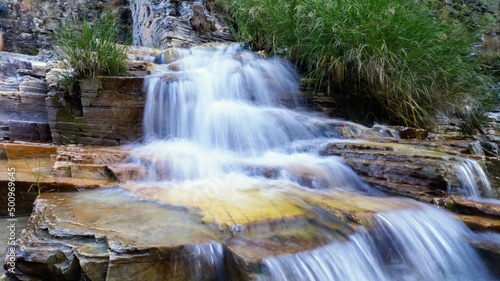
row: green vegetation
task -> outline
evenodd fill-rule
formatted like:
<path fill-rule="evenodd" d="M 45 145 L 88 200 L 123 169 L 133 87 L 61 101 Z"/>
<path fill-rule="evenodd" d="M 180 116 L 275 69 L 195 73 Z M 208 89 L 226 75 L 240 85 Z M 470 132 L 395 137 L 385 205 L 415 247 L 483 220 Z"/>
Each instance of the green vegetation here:
<path fill-rule="evenodd" d="M 120 26 L 117 20 L 111 14 L 107 14 L 103 19 L 92 22 L 86 20 L 82 21 L 74 19 L 60 25 L 58 29 L 54 34 L 55 43 L 60 49 L 58 55 L 61 62 L 69 69 L 73 69 L 73 74 L 76 79 L 89 79 L 101 75 L 122 75 L 126 73 L 126 54 L 124 49 L 116 44 L 120 36 Z"/>
<path fill-rule="evenodd" d="M 476 56 L 471 55 L 474 51 L 472 47 L 478 36 L 454 17 L 443 17 L 437 1 L 413 0 L 220 0 L 228 5 L 236 37 L 241 41 L 251 41 L 257 48 L 266 50 L 273 54 L 283 55 L 295 62 L 306 75 L 316 79 L 318 88 L 329 89 L 329 94 L 334 95 L 345 103 L 354 120 L 368 122 L 375 120 L 421 127 L 430 126 L 437 113 L 452 114 L 459 112 L 471 112 L 470 122 L 480 120 L 483 114 L 495 101 L 488 89 L 490 79 L 480 73 Z"/>
<path fill-rule="evenodd" d="M 29 169 L 35 180 L 35 183 L 32 184 L 28 190 L 30 192 L 33 188 L 33 191 L 37 196 L 41 194 L 45 188 L 46 187 L 41 185 L 42 177 L 42 162 L 39 161 L 41 160 L 33 160 L 34 162 L 34 167 L 32 168 L 26 160 L 25 162 Z"/>

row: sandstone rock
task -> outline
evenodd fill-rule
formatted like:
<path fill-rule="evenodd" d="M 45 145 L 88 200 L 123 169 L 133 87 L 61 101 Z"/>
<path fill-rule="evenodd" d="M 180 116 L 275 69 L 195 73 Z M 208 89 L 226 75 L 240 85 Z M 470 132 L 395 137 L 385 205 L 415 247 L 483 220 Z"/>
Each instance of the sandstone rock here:
<path fill-rule="evenodd" d="M 461 198 L 449 197 L 446 203 L 447 208 L 455 212 L 463 214 L 474 215 L 478 216 L 489 217 L 493 219 L 500 220 L 500 203 L 486 200 L 479 201 Z"/>
<path fill-rule="evenodd" d="M 498 219 L 494 219 L 486 217 L 477 216 L 463 215 L 457 215 L 458 218 L 462 221 L 470 228 L 473 230 L 480 231 L 490 231 L 500 233 L 500 220 Z"/>
<path fill-rule="evenodd" d="M 107 189 L 69 193 L 52 193 L 42 194 L 35 205 L 35 210 L 28 226 L 21 236 L 16 254 L 20 280 L 48 279 L 53 280 L 77 280 L 82 276 L 99 280 L 127 280 L 131 275 L 145 280 L 184 280 L 189 277 L 200 281 L 205 271 L 211 279 L 215 276 L 227 276 L 239 280 L 254 280 L 259 272 L 263 258 L 298 252 L 319 247 L 329 243 L 332 236 L 340 242 L 353 233 L 361 226 L 369 228 L 374 213 L 410 208 L 415 204 L 410 201 L 368 196 L 337 190 L 310 191 L 291 185 L 284 186 L 278 182 L 245 177 L 241 178 L 233 176 L 226 179 L 193 181 L 185 183 L 171 182 L 146 183 L 129 181 L 146 176 L 146 171 L 131 164 L 120 164 L 130 153 L 125 148 L 67 146 L 59 148 L 55 158 L 62 172 L 77 168 L 84 172 L 82 176 L 88 177 L 87 173 L 101 176 L 104 171 L 127 183 L 122 185 L 128 192 L 118 189 Z M 417 174 L 405 174 L 405 181 L 422 181 L 421 188 L 439 174 L 433 165 L 440 166 L 444 152 L 411 149 L 409 144 L 338 141 L 329 145 L 326 151 L 337 152 L 342 150 L 348 153 L 359 152 L 360 156 L 372 162 L 384 159 L 397 165 L 420 165 Z M 497 231 L 497 219 L 466 215 L 459 217 L 473 229 Z M 453 198 L 456 205 L 485 210 L 481 212 L 489 217 L 496 208 Z M 489 255 L 499 248 L 496 244 L 490 249 L 480 240 L 476 246 Z M 396 183 L 388 171 L 370 176 L 383 181 L 385 177 Z M 399 193 L 413 185 L 409 183 L 398 188 Z M 428 200 L 431 196 L 425 193 L 420 200 Z M 430 168 L 424 167 L 424 161 L 433 163 Z M 255 170 L 265 170 L 266 167 L 248 167 Z M 396 174 L 402 171 L 392 167 Z M 91 185 L 87 179 L 82 185 Z M 419 194 L 414 190 L 410 197 Z M 366 156 L 370 151 L 374 158 Z M 274 173 L 268 170 L 269 178 Z"/>
<path fill-rule="evenodd" d="M 80 164 L 76 165 L 70 165 L 71 173 L 71 177 L 77 178 L 94 179 L 109 180 L 111 179 L 111 175 L 106 166 L 101 165 L 89 164 Z"/>
<path fill-rule="evenodd" d="M 16 141 L 51 142 L 47 110 L 45 106 L 45 99 L 47 95 L 47 88 L 39 72 L 44 72 L 46 63 L 40 60 L 43 58 L 17 54 L 3 53 L 0 56 L 0 117 L 0 125 L 5 126 L 2 138 L 7 140 Z"/>
<path fill-rule="evenodd" d="M 400 127 L 399 130 L 399 134 L 400 138 L 405 139 L 422 139 L 422 140 L 427 138 L 429 133 L 428 132 L 427 130 L 421 129 L 412 128 L 406 127 Z"/>
<path fill-rule="evenodd" d="M 52 142 L 50 127 L 47 123 L 40 123 L 25 121 L 8 121 L 8 130 L 4 134 L 4 138 L 13 141 L 18 141 L 41 142 Z"/>
<path fill-rule="evenodd" d="M 83 144 L 113 146 L 130 143 L 142 139 L 142 118 L 145 100 L 145 96 L 142 92 L 143 77 L 101 77 L 96 80 L 83 81 L 79 84 L 81 89 L 79 96 L 70 96 L 53 88 L 46 100 L 52 135 L 54 143 L 73 144 Z"/>
<path fill-rule="evenodd" d="M 112 164 L 107 166 L 113 178 L 119 183 L 124 183 L 128 181 L 132 181 L 136 180 L 145 179 L 147 175 L 147 171 L 145 169 L 129 163 L 130 164 Z"/>
<path fill-rule="evenodd" d="M 30 214 L 32 210 L 32 204 L 36 197 L 36 189 L 33 185 L 40 184 L 43 192 L 71 191 L 88 188 L 95 188 L 105 186 L 112 186 L 115 184 L 106 179 L 97 179 L 62 177 L 60 176 L 70 176 L 71 172 L 70 168 L 70 163 L 60 161 L 56 162 L 52 156 L 56 156 L 57 147 L 53 145 L 42 144 L 0 143 L 0 153 L 4 159 L 0 160 L 0 169 L 6 171 L 10 168 L 15 170 L 16 200 L 16 215 Z M 0 216 L 7 216 L 7 197 L 8 188 L 0 189 Z M 0 185 L 7 186 L 9 181 L 7 173 L 0 173 Z M 106 155 L 96 158 L 102 161 L 108 159 Z M 67 163 L 67 167 L 62 166 Z"/>
<path fill-rule="evenodd" d="M 62 146 L 58 148 L 56 160 L 61 161 L 65 161 L 69 162 L 73 164 L 111 164 L 118 163 L 124 161 L 128 157 L 130 153 L 127 149 L 119 147 L 91 147 L 69 146 Z"/>
<path fill-rule="evenodd" d="M 372 213 L 395 208 L 406 208 L 409 204 L 383 199 L 376 199 L 348 193 L 332 191 L 326 194 L 312 193 L 291 186 L 285 189 L 275 186 L 247 188 L 229 187 L 224 197 L 215 196 L 212 187 L 204 187 L 193 194 L 192 190 L 177 186 L 167 189 L 136 185 L 131 191 L 134 195 L 117 188 L 68 193 L 46 193 L 39 196 L 28 224 L 19 237 L 16 252 L 16 277 L 22 280 L 48 279 L 53 280 L 78 280 L 82 276 L 96 280 L 126 280 L 131 276 L 147 280 L 212 280 L 218 276 L 226 276 L 240 280 L 253 280 L 263 258 L 313 249 L 326 244 L 335 236 L 340 242 L 353 233 L 358 222 L 368 223 Z M 223 223 L 228 228 L 220 228 Z"/>
<path fill-rule="evenodd" d="M 203 256 L 200 248 L 213 246 L 212 241 L 217 241 L 218 235 L 210 227 L 199 224 L 197 216 L 186 212 L 182 209 L 138 200 L 120 190 L 113 189 L 92 191 L 81 193 L 51 193 L 43 194 L 37 199 L 32 216 L 27 226 L 20 235 L 16 252 L 16 277 L 22 280 L 79 280 L 83 276 L 92 280 L 128 280 L 132 276 L 141 280 L 184 280 L 187 276 L 198 280 L 213 279 L 217 273 L 210 258 Z M 190 265 L 197 262 L 200 266 L 205 265 L 201 270 L 204 275 L 196 275 L 196 271 L 191 271 Z M 214 256 L 216 260 L 223 256 Z"/>
<path fill-rule="evenodd" d="M 45 157 L 47 158 L 51 156 L 51 155 L 55 155 L 57 151 L 57 147 L 53 145 L 43 144 L 18 143 L 17 143 L 5 143 L 0 145 L 1 150 L 5 150 L 7 159 L 11 160 L 18 159 L 32 159 L 41 157 Z"/>
<path fill-rule="evenodd" d="M 409 145 L 393 143 L 359 142 L 347 142 L 337 141 L 328 144 L 324 152 L 325 155 L 330 155 L 341 156 L 347 164 L 367 182 L 377 188 L 397 195 L 410 197 L 428 202 L 431 202 L 434 197 L 445 196 L 449 185 L 455 186 L 459 185 L 458 180 L 455 175 L 453 164 L 449 162 L 454 157 L 445 153 L 421 148 L 417 149 Z"/>

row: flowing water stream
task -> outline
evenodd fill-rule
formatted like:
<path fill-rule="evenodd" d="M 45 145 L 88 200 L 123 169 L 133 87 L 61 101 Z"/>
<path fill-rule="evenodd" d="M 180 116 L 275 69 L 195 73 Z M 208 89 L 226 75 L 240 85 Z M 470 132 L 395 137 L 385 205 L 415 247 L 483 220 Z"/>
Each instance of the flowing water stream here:
<path fill-rule="evenodd" d="M 314 233 L 323 241 L 318 247 L 264 257 L 261 261 L 261 271 L 256 277 L 260 280 L 493 280 L 475 250 L 465 241 L 476 235 L 456 219 L 444 211 L 411 200 L 385 197 L 362 181 L 340 158 L 319 156 L 315 149 L 335 136 L 334 126 L 337 121 L 307 112 L 301 108 L 298 94 L 298 75 L 286 61 L 279 59 L 266 59 L 242 49 L 239 44 L 212 47 L 197 47 L 187 50 L 178 50 L 180 59 L 160 67 L 144 81 L 147 95 L 144 121 L 145 143 L 134 149 L 130 160 L 147 171 L 147 177 L 141 184 L 154 185 L 164 189 L 179 189 L 188 190 L 187 200 L 201 196 L 217 198 L 234 196 L 235 203 L 244 209 L 247 198 L 245 194 L 258 193 L 261 199 L 274 198 L 268 193 L 292 194 L 287 185 L 312 195 L 337 189 L 339 198 L 345 194 L 367 199 L 367 206 L 360 206 L 373 212 L 368 222 L 351 233 L 341 235 L 327 227 L 334 219 L 290 195 L 302 209 L 309 209 L 314 225 Z M 228 278 L 223 267 L 223 248 L 218 241 L 188 247 L 186 256 L 191 262 L 193 278 L 200 277 L 203 266 L 214 269 L 210 276 L 217 280 Z M 229 226 L 233 232 L 246 233 L 235 225 Z M 182 196 L 176 196 L 178 201 L 184 200 Z"/>
<path fill-rule="evenodd" d="M 483 198 L 490 198 L 494 197 L 494 192 L 489 181 L 487 176 L 477 161 L 470 159 L 465 159 L 463 162 L 456 165 L 457 175 L 460 181 L 461 185 L 458 189 L 459 193 L 463 196 L 471 198 L 477 200 Z"/>

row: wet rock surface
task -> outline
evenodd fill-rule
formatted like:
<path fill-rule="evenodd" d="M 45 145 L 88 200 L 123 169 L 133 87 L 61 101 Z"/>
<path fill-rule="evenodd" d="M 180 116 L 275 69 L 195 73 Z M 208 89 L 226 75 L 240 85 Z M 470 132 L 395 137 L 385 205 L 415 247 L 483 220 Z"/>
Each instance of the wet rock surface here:
<path fill-rule="evenodd" d="M 190 189 L 175 187 L 169 191 L 160 192 L 156 186 L 144 186 L 127 191 L 119 188 L 112 188 L 66 193 L 44 193 L 37 198 L 31 218 L 17 240 L 16 257 L 16 278 L 23 280 L 80 280 L 81 276 L 94 280 L 128 280 L 131 276 L 145 280 L 213 280 L 218 276 L 237 276 L 239 280 L 254 280 L 263 258 L 302 251 L 326 245 L 334 236 L 337 241 L 342 241 L 354 232 L 358 225 L 369 222 L 372 213 L 393 208 L 406 208 L 405 205 L 353 194 L 333 191 L 326 194 L 316 194 L 289 186 L 286 190 L 279 186 L 255 187 L 234 190 L 223 198 L 215 196 L 210 187 L 203 188 L 195 198 Z"/>
<path fill-rule="evenodd" d="M 233 187 L 224 191 L 225 196 L 219 196 L 222 182 L 192 182 L 185 184 L 163 182 L 149 183 L 139 181 L 147 174 L 142 168 L 129 161 L 130 149 L 121 147 L 50 146 L 27 144 L 4 144 L 4 161 L 9 165 L 23 165 L 14 161 L 30 156 L 51 156 L 53 160 L 45 169 L 43 183 L 52 186 L 50 181 L 73 183 L 73 188 L 59 191 L 77 190 L 84 187 L 113 186 L 118 184 L 122 187 L 68 193 L 51 191 L 38 197 L 28 226 L 19 237 L 16 255 L 19 280 L 78 280 L 82 276 L 94 280 L 125 280 L 132 276 L 139 276 L 143 280 L 184 280 L 188 276 L 209 272 L 209 276 L 228 275 L 243 280 L 255 280 L 260 273 L 262 260 L 269 257 L 313 249 L 328 244 L 331 240 L 323 235 L 325 230 L 338 241 L 342 241 L 363 227 L 369 226 L 374 214 L 390 210 L 401 210 L 410 207 L 413 203 L 350 193 L 337 190 L 320 190 L 313 192 L 288 185 L 284 186 L 278 181 L 243 181 L 227 179 L 222 183 Z M 386 192 L 437 204 L 457 213 L 457 217 L 474 230 L 499 232 L 498 206 L 487 201 L 480 202 L 452 197 L 444 186 L 458 184 L 454 171 L 454 163 L 459 162 L 461 152 L 467 151 L 470 143 L 458 141 L 444 148 L 441 143 L 406 140 L 355 141 L 346 139 L 331 142 L 323 148 L 323 155 L 339 156 L 368 182 Z M 471 242 L 482 254 L 494 260 L 498 255 L 499 243 L 480 241 Z M 340 127 L 343 135 L 355 137 L 375 135 L 355 127 L 350 128 L 348 123 Z M 272 167 L 248 167 L 270 179 L 275 177 Z M 215 264 L 207 261 L 203 253 L 212 252 Z M 23 173 L 29 178 L 29 172 L 19 173 L 21 182 Z M 26 185 L 34 182 L 28 179 Z"/>
<path fill-rule="evenodd" d="M 183 209 L 160 205 L 156 203 L 136 200 L 133 196 L 116 189 L 109 189 L 74 193 L 48 193 L 40 195 L 35 204 L 33 213 L 27 226 L 20 235 L 17 248 L 16 277 L 22 280 L 79 280 L 83 276 L 92 280 L 128 280 L 132 277 L 141 280 L 184 280 L 185 276 L 191 276 L 186 260 L 190 258 L 196 258 L 196 252 L 190 257 L 187 245 L 198 245 L 218 240 L 216 232 L 199 223 L 199 218 Z M 204 270 L 209 277 L 211 270 Z"/>
<path fill-rule="evenodd" d="M 58 171 L 58 162 L 56 158 L 58 147 L 54 145 L 48 144 L 18 143 L 0 143 L 0 168 L 4 171 L 14 171 L 13 177 L 16 190 L 16 215 L 29 215 L 32 211 L 34 201 L 37 195 L 37 185 L 39 184 L 41 188 L 41 192 L 62 192 L 73 191 L 96 188 L 106 186 L 113 186 L 114 182 L 104 177 L 82 178 L 79 174 L 75 173 L 74 177 L 69 177 L 70 174 L 61 175 Z M 0 216 L 4 216 L 8 215 L 7 209 L 8 199 L 8 189 L 4 188 L 0 190 Z M 0 183 L 4 186 L 8 186 L 9 176 L 7 172 L 0 174 Z M 68 165 L 68 169 L 71 173 L 71 165 Z M 81 154 L 77 158 L 82 159 Z M 59 165 L 65 165 L 64 161 Z"/>
<path fill-rule="evenodd" d="M 45 193 L 37 198 L 31 218 L 17 240 L 16 257 L 16 277 L 20 280 L 80 280 L 81 276 L 93 280 L 128 280 L 132 276 L 146 280 L 214 280 L 223 276 L 240 280 L 255 280 L 261 273 L 263 259 L 288 254 L 302 252 L 324 246 L 333 241 L 343 242 L 362 226 L 370 228 L 374 214 L 389 211 L 411 209 L 415 203 L 334 190 L 317 193 L 291 186 L 251 186 L 241 189 L 230 189 L 228 195 L 221 198 L 209 184 L 200 184 L 195 195 L 190 188 L 172 185 L 168 188 L 143 183 L 132 187 L 132 183 L 121 188 L 110 188 L 67 193 Z M 470 242 L 487 255 L 494 256 L 498 251 L 498 243 L 486 243 L 480 240 Z"/>

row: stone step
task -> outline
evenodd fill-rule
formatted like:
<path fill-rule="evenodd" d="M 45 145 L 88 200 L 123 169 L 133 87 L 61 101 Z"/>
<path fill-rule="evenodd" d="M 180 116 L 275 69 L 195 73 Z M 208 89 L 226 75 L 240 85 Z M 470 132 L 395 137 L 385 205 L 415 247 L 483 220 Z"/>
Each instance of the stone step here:
<path fill-rule="evenodd" d="M 496 200 L 480 199 L 476 200 L 463 198 L 453 197 L 449 197 L 445 202 L 448 209 L 456 213 L 467 215 L 478 216 L 490 218 L 496 220 L 500 220 L 500 203 Z"/>
<path fill-rule="evenodd" d="M 500 220 L 498 219 L 491 218 L 479 216 L 470 215 L 466 215 L 456 214 L 457 217 L 464 222 L 467 226 L 473 230 L 480 231 L 491 231 L 500 233 Z"/>

